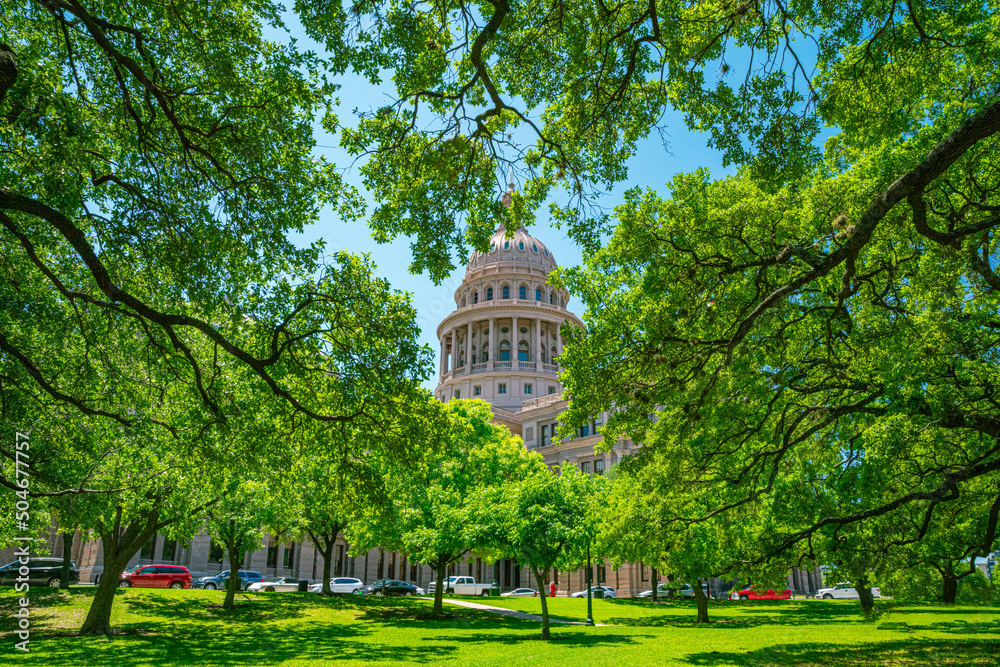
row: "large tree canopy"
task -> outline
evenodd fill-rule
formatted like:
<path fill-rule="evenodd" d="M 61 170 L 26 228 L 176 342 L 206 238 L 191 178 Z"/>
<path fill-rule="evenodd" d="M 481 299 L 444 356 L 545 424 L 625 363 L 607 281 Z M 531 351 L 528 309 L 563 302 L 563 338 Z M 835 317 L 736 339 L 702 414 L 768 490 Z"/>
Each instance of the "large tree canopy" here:
<path fill-rule="evenodd" d="M 569 222 L 577 239 L 594 242 L 605 216 L 592 206 L 599 191 L 628 178 L 626 163 L 640 140 L 661 126 L 667 105 L 682 111 L 688 127 L 706 132 L 709 144 L 720 151 L 726 164 L 749 164 L 771 193 L 777 185 L 809 177 L 822 157 L 816 138 L 826 125 L 842 130 L 830 144 L 838 172 L 912 139 L 927 149 L 970 117 L 983 114 L 979 127 L 887 196 L 887 207 L 923 191 L 953 159 L 984 137 L 1000 110 L 988 111 L 997 93 L 995 2 L 858 2 L 849 0 L 722 2 L 668 0 L 576 3 L 511 0 L 400 2 L 388 0 L 354 3 L 350 20 L 358 61 L 374 72 L 379 66 L 391 72 L 397 103 L 364 114 L 359 126 L 343 133 L 343 144 L 368 160 L 362 171 L 378 202 L 371 222 L 379 238 L 414 235 L 414 267 L 440 280 L 452 269 L 453 250 L 469 243 L 484 251 L 495 227 L 498 163 L 517 163 L 525 184 L 509 214 L 529 224 L 533 210 L 551 194 L 555 219 Z M 878 181 L 864 183 L 867 200 L 915 167 L 923 157 L 917 144 Z M 330 14 L 306 11 L 302 19 L 312 34 L 337 47 L 345 35 L 330 28 Z M 948 229 L 936 231 L 938 242 L 952 242 Z"/>
<path fill-rule="evenodd" d="M 429 369 L 429 350 L 421 347 L 410 298 L 376 277 L 370 260 L 343 252 L 325 256 L 322 242 L 300 248 L 292 238 L 329 206 L 350 220 L 362 209 L 330 164 L 314 155 L 314 122 L 331 113 L 336 88 L 327 78 L 342 72 L 347 61 L 300 51 L 289 37 L 282 41 L 281 6 L 271 2 L 213 2 L 206 5 L 64 0 L 25 0 L 4 4 L 0 33 L 0 421 L 4 432 L 33 430 L 37 440 L 31 461 L 32 496 L 82 495 L 80 528 L 95 530 L 104 542 L 107 585 L 99 590 L 84 631 L 107 632 L 117 574 L 149 536 L 163 529 L 183 536 L 201 528 L 205 509 L 219 504 L 227 486 L 205 477 L 209 470 L 257 472 L 288 451 L 304 431 L 314 434 L 343 425 L 370 433 L 386 430 L 388 413 L 405 415 Z M 250 511 L 218 519 L 235 551 L 260 515 Z M 15 486 L 11 476 L 14 438 L 3 436 L 0 484 Z M 387 441 L 371 439 L 374 450 Z"/>
<path fill-rule="evenodd" d="M 6 8 L 0 30 L 0 365 L 0 407 L 6 424 L 23 426 L 35 416 L 65 406 L 91 417 L 110 420 L 123 431 L 160 426 L 186 448 L 207 446 L 211 427 L 233 428 L 266 397 L 275 397 L 272 418 L 378 425 L 377 405 L 404 399 L 428 370 L 429 351 L 417 345 L 414 311 L 407 297 L 375 278 L 371 262 L 342 252 L 325 258 L 322 243 L 298 248 L 289 236 L 316 220 L 322 206 L 338 206 L 346 217 L 358 210 L 354 196 L 329 164 L 313 155 L 315 118 L 330 113 L 335 87 L 326 78 L 343 70 L 342 63 L 263 38 L 264 28 L 281 29 L 279 5 L 271 3 L 216 2 L 206 6 L 49 0 L 23 1 Z"/>
<path fill-rule="evenodd" d="M 614 232 L 580 270 L 565 271 L 560 280 L 586 302 L 588 332 L 568 347 L 562 361 L 573 402 L 565 427 L 611 410 L 606 436 L 631 435 L 679 470 L 678 486 L 718 501 L 711 511 L 688 513 L 678 506 L 672 520 L 690 525 L 759 501 L 793 509 L 751 558 L 762 562 L 799 545 L 814 556 L 854 524 L 888 520 L 912 527 L 883 547 L 923 537 L 939 507 L 962 493 L 965 482 L 1000 471 L 1000 413 L 996 395 L 998 334 L 995 230 L 1000 223 L 998 31 L 995 2 L 663 2 L 575 3 L 493 0 L 479 3 L 358 3 L 355 8 L 358 42 L 377 63 L 393 70 L 399 103 L 374 112 L 343 137 L 348 148 L 367 155 L 366 182 L 381 201 L 372 222 L 379 235 L 416 234 L 415 265 L 440 278 L 451 268 L 449 250 L 468 241 L 483 250 L 493 226 L 496 163 L 515 160 L 528 178 L 509 214 L 524 223 L 547 196 L 556 196 L 553 212 L 592 248 L 601 245 L 599 231 Z M 632 191 L 612 218 L 586 207 L 593 189 L 627 179 L 625 164 L 639 139 L 655 129 L 667 104 L 679 109 L 739 173 L 717 182 L 701 171 L 671 178 L 664 194 Z"/>

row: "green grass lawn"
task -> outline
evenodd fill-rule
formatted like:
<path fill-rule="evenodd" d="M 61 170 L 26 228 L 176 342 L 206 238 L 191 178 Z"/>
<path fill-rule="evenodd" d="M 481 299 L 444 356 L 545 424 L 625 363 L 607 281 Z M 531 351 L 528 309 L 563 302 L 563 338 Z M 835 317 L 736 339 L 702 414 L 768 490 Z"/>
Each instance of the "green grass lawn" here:
<path fill-rule="evenodd" d="M 123 634 L 112 639 L 76 637 L 94 589 L 78 588 L 70 593 L 33 590 L 31 652 L 25 655 L 13 649 L 16 596 L 9 587 L 0 591 L 0 636 L 4 665 L 111 665 L 118 667 L 137 665 L 336 665 L 456 663 L 466 665 L 634 665 L 847 667 L 855 665 L 1000 665 L 1000 608 L 883 605 L 887 611 L 877 624 L 864 621 L 855 602 L 814 600 L 711 604 L 709 626 L 694 626 L 694 604 L 594 600 L 594 621 L 616 626 L 593 628 L 553 625 L 553 642 L 539 642 L 540 625 L 450 605 L 448 619 L 429 619 L 430 600 L 350 597 L 326 599 L 310 594 L 277 594 L 238 598 L 239 608 L 230 613 L 219 608 L 224 594 L 217 591 L 119 590 L 112 622 Z M 583 621 L 586 615 L 586 599 L 550 599 L 552 617 Z M 538 598 L 472 599 L 537 614 L 541 609 Z"/>

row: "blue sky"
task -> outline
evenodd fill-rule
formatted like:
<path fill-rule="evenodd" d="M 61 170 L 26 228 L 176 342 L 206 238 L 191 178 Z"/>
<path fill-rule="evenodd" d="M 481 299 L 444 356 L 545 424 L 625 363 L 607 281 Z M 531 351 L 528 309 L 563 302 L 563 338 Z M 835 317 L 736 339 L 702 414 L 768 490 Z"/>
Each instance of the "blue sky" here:
<path fill-rule="evenodd" d="M 412 275 L 408 270 L 411 260 L 410 239 L 398 238 L 390 244 L 378 244 L 372 239 L 370 229 L 362 222 L 345 224 L 331 210 L 324 210 L 318 223 L 310 226 L 297 240 L 304 244 L 323 237 L 331 253 L 343 249 L 356 253 L 368 253 L 377 266 L 377 273 L 388 279 L 393 287 L 410 293 L 417 311 L 417 323 L 421 330 L 420 342 L 430 346 L 436 357 L 440 348 L 434 334 L 438 323 L 455 308 L 454 292 L 464 277 L 464 260 L 455 262 L 459 267 L 441 285 L 435 285 L 426 275 Z M 602 199 L 602 205 L 609 209 L 621 202 L 623 193 L 628 189 L 637 186 L 660 190 L 676 173 L 706 167 L 715 178 L 733 172 L 735 167 L 723 168 L 720 153 L 707 148 L 708 134 L 691 132 L 685 126 L 679 113 L 668 108 L 662 120 L 666 144 L 657 132 L 640 143 L 635 154 L 628 163 L 629 178 Z M 338 115 L 342 125 L 354 126 L 353 109 L 366 111 L 394 102 L 392 84 L 375 86 L 361 77 L 349 74 L 336 80 L 342 87 L 338 95 L 341 102 Z M 568 238 L 565 232 L 550 225 L 547 210 L 541 210 L 531 233 L 545 243 L 562 267 L 581 264 L 583 250 Z M 339 145 L 339 138 L 325 131 L 316 123 L 317 151 L 344 171 L 345 181 L 364 190 L 359 166 Z M 309 39 L 298 24 L 294 15 L 289 12 L 284 18 L 292 36 L 298 40 L 300 48 L 323 52 L 322 46 Z M 579 299 L 571 298 L 568 308 L 580 315 L 583 309 Z M 425 385 L 432 389 L 437 383 L 436 373 Z M 275 41 L 284 41 L 288 37 L 272 34 Z"/>

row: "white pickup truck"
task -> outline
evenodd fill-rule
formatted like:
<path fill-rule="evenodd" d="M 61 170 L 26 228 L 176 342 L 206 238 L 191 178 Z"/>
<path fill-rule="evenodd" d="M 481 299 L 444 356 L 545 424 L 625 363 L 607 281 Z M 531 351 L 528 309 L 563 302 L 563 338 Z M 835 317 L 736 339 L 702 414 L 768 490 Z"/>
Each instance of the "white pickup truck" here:
<path fill-rule="evenodd" d="M 446 579 L 444 583 L 445 593 L 460 595 L 469 595 L 487 597 L 489 596 L 490 584 L 477 583 L 473 577 L 469 576 L 451 576 Z M 432 581 L 429 585 L 428 590 L 428 595 L 433 595 L 436 588 L 436 582 Z"/>

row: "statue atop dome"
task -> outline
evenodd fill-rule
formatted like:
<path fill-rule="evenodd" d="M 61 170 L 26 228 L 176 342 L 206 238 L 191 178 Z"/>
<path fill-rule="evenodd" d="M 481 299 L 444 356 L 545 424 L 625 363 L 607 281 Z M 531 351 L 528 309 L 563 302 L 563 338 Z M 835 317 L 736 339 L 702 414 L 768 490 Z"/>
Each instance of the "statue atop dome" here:
<path fill-rule="evenodd" d="M 513 194 L 515 190 L 515 186 L 513 176 L 513 168 L 510 166 L 508 174 L 508 190 L 501 196 L 501 207 L 508 208 L 512 205 L 513 199 Z"/>

